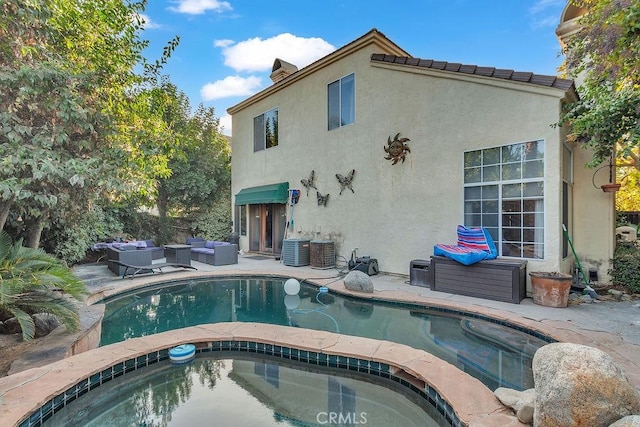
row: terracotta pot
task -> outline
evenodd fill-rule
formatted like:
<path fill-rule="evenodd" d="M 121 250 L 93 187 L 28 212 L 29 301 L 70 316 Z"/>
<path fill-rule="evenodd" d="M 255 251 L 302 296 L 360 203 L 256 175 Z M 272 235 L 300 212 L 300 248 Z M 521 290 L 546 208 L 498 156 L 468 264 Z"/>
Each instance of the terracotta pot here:
<path fill-rule="evenodd" d="M 603 192 L 616 192 L 620 189 L 621 185 L 622 184 L 616 183 L 609 183 L 611 184 L 607 184 L 601 185 L 601 190 L 602 188 Z"/>
<path fill-rule="evenodd" d="M 530 272 L 531 281 L 534 303 L 539 305 L 551 307 L 567 307 L 569 294 L 572 281 L 572 275 L 555 272 Z"/>

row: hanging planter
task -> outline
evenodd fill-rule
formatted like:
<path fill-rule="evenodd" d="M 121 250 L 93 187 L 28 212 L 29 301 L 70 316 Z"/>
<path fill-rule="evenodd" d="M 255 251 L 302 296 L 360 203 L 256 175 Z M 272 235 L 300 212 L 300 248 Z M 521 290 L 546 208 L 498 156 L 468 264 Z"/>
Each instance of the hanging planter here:
<path fill-rule="evenodd" d="M 551 307 L 567 307 L 569 294 L 573 278 L 571 275 L 557 272 L 530 272 L 533 298 L 535 304 Z"/>
<path fill-rule="evenodd" d="M 612 192 L 616 192 L 620 189 L 621 185 L 620 183 L 608 183 L 610 184 L 605 184 L 601 185 L 601 190 L 602 188 L 603 192 L 611 193 Z"/>

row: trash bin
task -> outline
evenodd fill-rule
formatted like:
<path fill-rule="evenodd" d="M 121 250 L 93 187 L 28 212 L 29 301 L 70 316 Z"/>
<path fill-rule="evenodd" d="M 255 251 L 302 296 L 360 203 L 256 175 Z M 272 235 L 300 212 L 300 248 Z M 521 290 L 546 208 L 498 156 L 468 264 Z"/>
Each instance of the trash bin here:
<path fill-rule="evenodd" d="M 421 260 L 417 259 L 410 262 L 410 285 L 423 287 L 427 287 L 431 288 L 430 278 L 429 276 L 430 260 Z"/>

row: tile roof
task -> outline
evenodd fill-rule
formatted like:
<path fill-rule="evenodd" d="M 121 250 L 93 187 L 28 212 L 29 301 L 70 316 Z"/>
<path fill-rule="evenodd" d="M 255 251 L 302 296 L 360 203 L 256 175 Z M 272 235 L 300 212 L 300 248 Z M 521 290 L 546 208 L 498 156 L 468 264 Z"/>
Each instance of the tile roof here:
<path fill-rule="evenodd" d="M 471 74 L 533 84 L 565 90 L 575 89 L 573 80 L 560 78 L 548 75 L 540 75 L 529 72 L 523 72 L 506 69 L 499 69 L 492 67 L 484 67 L 473 65 L 455 63 L 410 57 L 384 54 L 371 54 L 371 61 L 391 63 L 455 72 L 467 74 Z"/>

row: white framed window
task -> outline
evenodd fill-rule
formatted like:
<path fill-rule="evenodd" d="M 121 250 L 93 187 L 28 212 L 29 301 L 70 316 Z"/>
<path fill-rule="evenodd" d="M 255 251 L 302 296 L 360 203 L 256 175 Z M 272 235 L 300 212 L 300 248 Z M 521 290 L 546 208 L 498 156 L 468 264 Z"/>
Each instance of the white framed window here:
<path fill-rule="evenodd" d="M 351 74 L 333 82 L 328 85 L 328 130 L 335 129 L 345 125 L 351 124 L 355 122 L 355 74 Z"/>
<path fill-rule="evenodd" d="M 495 242 L 500 256 L 535 259 L 544 259 L 544 158 L 545 148 L 544 141 L 540 140 L 464 152 L 464 222 L 466 226 L 483 226 L 490 232 Z"/>
<path fill-rule="evenodd" d="M 278 109 L 275 108 L 254 118 L 254 152 L 263 150 L 274 147 L 278 145 Z"/>

